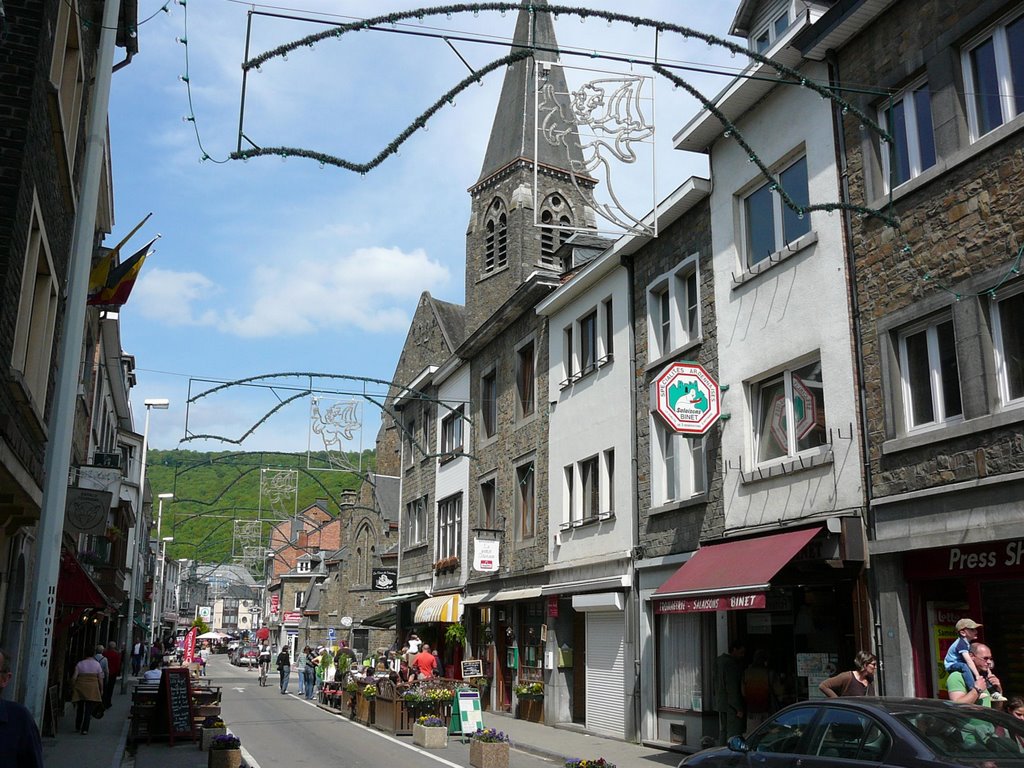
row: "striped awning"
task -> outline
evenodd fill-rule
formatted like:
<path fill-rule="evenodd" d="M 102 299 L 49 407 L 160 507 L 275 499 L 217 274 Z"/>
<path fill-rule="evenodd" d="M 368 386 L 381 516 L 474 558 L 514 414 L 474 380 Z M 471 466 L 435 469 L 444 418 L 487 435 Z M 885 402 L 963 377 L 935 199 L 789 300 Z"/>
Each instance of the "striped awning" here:
<path fill-rule="evenodd" d="M 423 600 L 416 609 L 414 623 L 428 623 L 432 622 L 453 623 L 460 622 L 462 615 L 462 604 L 458 593 L 446 595 L 429 597 Z"/>

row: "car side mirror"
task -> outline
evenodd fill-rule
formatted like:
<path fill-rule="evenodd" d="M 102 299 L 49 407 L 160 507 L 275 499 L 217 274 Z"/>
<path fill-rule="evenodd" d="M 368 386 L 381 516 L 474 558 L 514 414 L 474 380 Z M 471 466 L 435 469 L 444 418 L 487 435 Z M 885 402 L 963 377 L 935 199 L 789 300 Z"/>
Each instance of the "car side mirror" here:
<path fill-rule="evenodd" d="M 750 749 L 744 738 L 741 736 L 733 736 L 728 741 L 726 746 L 731 751 L 741 753 L 747 753 Z"/>

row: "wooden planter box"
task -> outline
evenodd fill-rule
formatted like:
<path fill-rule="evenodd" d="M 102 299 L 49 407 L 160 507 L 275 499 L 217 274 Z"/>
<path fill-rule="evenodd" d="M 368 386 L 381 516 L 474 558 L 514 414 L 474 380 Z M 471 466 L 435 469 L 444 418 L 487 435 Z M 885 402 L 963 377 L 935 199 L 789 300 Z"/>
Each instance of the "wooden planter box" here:
<path fill-rule="evenodd" d="M 204 751 L 209 749 L 211 743 L 215 736 L 226 735 L 227 731 L 226 727 L 213 728 L 205 727 L 200 728 L 200 735 L 199 748 Z"/>
<path fill-rule="evenodd" d="M 520 696 L 518 699 L 517 718 L 536 723 L 544 723 L 544 701 L 543 697 L 526 697 Z"/>
<path fill-rule="evenodd" d="M 374 721 L 375 705 L 375 699 L 368 699 L 361 694 L 357 694 L 356 699 L 355 720 L 365 725 L 373 725 Z"/>
<path fill-rule="evenodd" d="M 208 753 L 208 768 L 240 768 L 242 759 L 240 749 L 229 749 L 227 750 L 210 750 Z"/>
<path fill-rule="evenodd" d="M 432 749 L 443 748 L 447 747 L 448 743 L 448 729 L 444 727 L 427 727 L 415 722 L 413 725 L 413 743 L 419 746 Z"/>
<path fill-rule="evenodd" d="M 470 765 L 476 768 L 509 768 L 509 742 L 497 742 L 493 743 L 483 742 L 473 739 L 470 743 Z"/>

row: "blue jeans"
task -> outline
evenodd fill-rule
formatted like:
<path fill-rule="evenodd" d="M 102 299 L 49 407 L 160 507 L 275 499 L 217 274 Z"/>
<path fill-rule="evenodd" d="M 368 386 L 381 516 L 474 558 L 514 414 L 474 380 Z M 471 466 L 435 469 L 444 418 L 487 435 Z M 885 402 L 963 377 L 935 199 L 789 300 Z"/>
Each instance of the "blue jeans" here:
<path fill-rule="evenodd" d="M 280 688 L 282 693 L 287 693 L 290 674 L 290 666 L 283 666 L 279 668 L 280 680 Z"/>
<path fill-rule="evenodd" d="M 961 673 L 968 689 L 968 691 L 975 686 L 975 679 L 967 663 L 963 661 L 960 661 L 955 663 L 947 665 L 946 668 L 947 672 L 952 672 L 956 671 Z"/>
<path fill-rule="evenodd" d="M 307 699 L 312 699 L 314 696 L 314 688 L 316 680 L 316 676 L 315 669 L 307 667 L 304 670 L 304 677 L 303 681 L 304 685 L 304 694 Z"/>

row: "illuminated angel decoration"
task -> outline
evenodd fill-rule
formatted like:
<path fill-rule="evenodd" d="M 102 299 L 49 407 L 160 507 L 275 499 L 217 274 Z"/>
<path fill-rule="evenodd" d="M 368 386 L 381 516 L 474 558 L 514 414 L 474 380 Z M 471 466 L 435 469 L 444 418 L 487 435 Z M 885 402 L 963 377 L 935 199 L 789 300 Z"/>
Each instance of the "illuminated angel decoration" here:
<path fill-rule="evenodd" d="M 644 86 L 651 78 L 630 75 L 594 79 L 570 94 L 570 107 L 558 103 L 552 83 L 546 81 L 538 91 L 538 114 L 543 115 L 539 129 L 541 135 L 551 146 L 563 146 L 573 172 L 602 180 L 611 203 L 594 203 L 594 210 L 605 219 L 626 230 L 649 233 L 650 228 L 626 209 L 616 193 L 612 180 L 613 163 L 634 164 L 638 158 L 634 145 L 652 140 L 655 128 L 645 118 L 642 104 Z M 583 156 L 582 162 L 572 158 L 571 143 L 578 137 Z M 573 182 L 580 194 L 585 194 L 574 175 Z"/>
<path fill-rule="evenodd" d="M 321 411 L 319 398 L 313 397 L 311 405 L 311 432 L 319 436 L 327 462 L 327 469 L 336 470 L 360 471 L 348 459 L 346 451 L 346 443 L 350 444 L 355 440 L 356 432 L 362 427 L 359 415 L 359 402 L 354 400 L 333 403 L 325 411 Z"/>
<path fill-rule="evenodd" d="M 272 511 L 285 517 L 290 513 L 284 502 L 290 502 L 293 507 L 298 488 L 298 473 L 294 470 L 281 470 L 263 469 L 261 476 L 261 502 L 266 501 Z"/>

